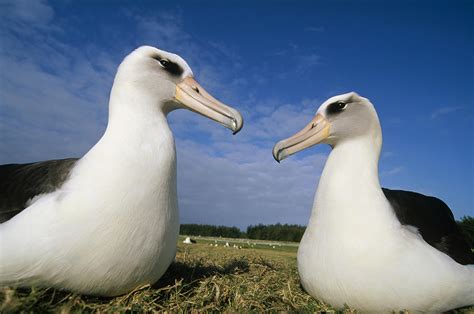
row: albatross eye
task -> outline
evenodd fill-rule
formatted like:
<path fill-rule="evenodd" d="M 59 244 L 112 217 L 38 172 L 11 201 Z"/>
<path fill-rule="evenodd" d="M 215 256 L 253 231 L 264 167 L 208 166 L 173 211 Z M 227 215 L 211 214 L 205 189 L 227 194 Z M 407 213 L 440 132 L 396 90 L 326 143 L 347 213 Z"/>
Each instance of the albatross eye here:
<path fill-rule="evenodd" d="M 171 63 L 167 60 L 165 59 L 163 59 L 159 61 L 161 65 L 165 68 Z"/>
<path fill-rule="evenodd" d="M 158 61 L 160 64 L 169 74 L 177 76 L 180 76 L 184 71 L 182 67 L 176 63 L 171 61 L 167 59 L 161 59 L 161 57 L 157 57 L 159 56 L 153 58 Z"/>
<path fill-rule="evenodd" d="M 342 110 L 346 108 L 347 104 L 341 101 L 339 101 L 338 103 L 337 101 L 337 106 L 339 110 Z"/>
<path fill-rule="evenodd" d="M 327 108 L 327 113 L 330 114 L 336 114 L 341 112 L 345 110 L 347 106 L 347 103 L 343 101 L 337 101 L 335 102 L 330 104 Z"/>

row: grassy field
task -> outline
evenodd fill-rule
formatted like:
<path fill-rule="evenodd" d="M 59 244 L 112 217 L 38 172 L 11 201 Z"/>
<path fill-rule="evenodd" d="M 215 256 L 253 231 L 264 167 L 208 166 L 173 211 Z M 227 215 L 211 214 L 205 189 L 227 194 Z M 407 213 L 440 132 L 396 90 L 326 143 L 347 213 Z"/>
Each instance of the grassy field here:
<path fill-rule="evenodd" d="M 291 243 L 260 241 L 244 241 L 232 239 L 197 238 L 198 243 L 191 245 L 183 244 L 180 238 L 176 260 L 156 285 L 141 287 L 126 295 L 114 298 L 102 298 L 86 296 L 50 289 L 26 288 L 18 289 L 4 288 L 0 294 L 0 313 L 25 312 L 119 312 L 168 311 L 199 312 L 204 311 L 249 312 L 273 311 L 308 312 L 334 312 L 330 306 L 312 298 L 301 289 L 296 268 L 296 256 L 297 244 Z M 354 313 L 348 307 L 342 313 Z M 469 313 L 468 309 L 457 313 Z M 229 242 L 229 247 L 225 247 L 225 242 Z"/>

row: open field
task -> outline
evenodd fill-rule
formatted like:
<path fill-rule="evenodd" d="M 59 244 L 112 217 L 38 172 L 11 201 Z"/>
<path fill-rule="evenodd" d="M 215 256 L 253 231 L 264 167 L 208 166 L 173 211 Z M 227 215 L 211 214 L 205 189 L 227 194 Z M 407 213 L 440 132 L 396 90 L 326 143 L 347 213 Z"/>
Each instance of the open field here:
<path fill-rule="evenodd" d="M 196 238 L 199 242 L 190 246 L 182 243 L 183 237 L 180 237 L 176 259 L 160 281 L 152 286 L 145 286 L 126 295 L 114 298 L 102 298 L 78 295 L 51 289 L 17 289 L 5 288 L 0 293 L 0 312 L 4 313 L 21 312 L 117 312 L 132 311 L 136 312 L 147 311 L 213 311 L 242 312 L 253 311 L 334 312 L 331 307 L 310 297 L 300 288 L 296 265 L 296 255 L 297 245 L 293 243 L 249 240 L 250 244 L 239 239 L 205 238 Z M 348 307 L 342 313 L 354 313 Z M 241 249 L 232 248 L 234 244 L 242 246 Z M 469 313 L 469 310 L 462 310 L 457 313 Z M 230 247 L 223 247 L 228 241 Z"/>
<path fill-rule="evenodd" d="M 231 238 L 226 238 L 218 237 L 220 238 L 210 237 L 194 237 L 193 235 L 192 239 L 197 240 L 199 244 L 204 244 L 213 245 L 219 247 L 225 246 L 227 242 L 230 248 L 234 248 L 234 245 L 242 249 L 269 250 L 279 252 L 290 252 L 296 254 L 298 247 L 298 243 L 292 242 L 288 242 L 265 240 L 239 239 Z M 185 236 L 180 236 L 180 243 L 187 237 Z"/>

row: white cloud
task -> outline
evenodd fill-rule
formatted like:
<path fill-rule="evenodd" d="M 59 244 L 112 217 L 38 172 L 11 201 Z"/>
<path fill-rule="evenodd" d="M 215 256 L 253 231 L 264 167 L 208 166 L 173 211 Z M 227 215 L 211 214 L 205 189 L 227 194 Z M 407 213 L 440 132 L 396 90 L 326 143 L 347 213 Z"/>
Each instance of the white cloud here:
<path fill-rule="evenodd" d="M 240 227 L 245 227 L 250 224 L 283 222 L 304 224 L 308 222 L 319 174 L 327 156 L 318 154 L 300 159 L 290 158 L 279 164 L 274 161 L 271 155 L 271 150 L 254 146 L 247 146 L 235 145 L 232 153 L 230 145 L 223 150 L 230 154 L 234 153 L 236 158 L 216 157 L 211 155 L 207 146 L 201 146 L 189 141 L 177 141 L 178 159 L 178 188 L 183 223 L 188 222 L 234 225 Z"/>
<path fill-rule="evenodd" d="M 284 104 L 270 100 L 257 100 L 249 83 L 239 71 L 241 58 L 232 48 L 216 41 L 197 40 L 184 30 L 179 13 L 161 13 L 152 15 L 123 14 L 139 34 L 131 41 L 124 39 L 117 47 L 130 50 L 141 44 L 155 45 L 180 54 L 188 61 L 202 85 L 218 98 L 237 108 L 244 114 L 245 128 L 235 136 L 228 130 L 208 119 L 184 110 L 171 114 L 169 120 L 176 137 L 178 156 L 179 200 L 183 222 L 223 224 L 245 227 L 249 224 L 284 222 L 305 224 L 309 216 L 317 180 L 326 156 L 321 154 L 300 158 L 294 156 L 279 164 L 273 160 L 271 152 L 273 144 L 278 140 L 291 135 L 303 127 L 311 118 L 317 106 L 313 101 L 303 101 L 300 105 Z M 115 71 L 125 50 L 112 53 L 89 42 L 80 50 L 61 39 L 62 28 L 52 8 L 44 1 L 35 2 L 27 11 L 24 7 L 28 2 L 8 2 L 8 18 L 0 23 L 2 46 L 0 50 L 0 163 L 23 162 L 83 155 L 101 136 L 107 120 L 108 96 Z"/>
<path fill-rule="evenodd" d="M 299 45 L 291 42 L 285 47 L 283 47 L 275 51 L 267 53 L 268 56 L 281 61 L 276 64 L 282 64 L 281 68 L 276 76 L 278 79 L 285 80 L 291 77 L 311 74 L 315 69 L 322 64 L 321 57 L 314 49 L 303 48 Z M 292 63 L 288 68 L 288 61 Z"/>
<path fill-rule="evenodd" d="M 55 12 L 44 2 L 35 2 L 26 9 L 25 2 L 8 3 L 8 17 L 0 25 L 3 48 L 0 52 L 0 93 L 1 97 L 0 108 L 1 113 L 0 162 L 22 162 L 70 156 L 81 156 L 99 138 L 105 126 L 108 92 L 115 71 L 110 63 L 103 62 L 104 58 L 91 59 L 85 51 L 80 51 L 57 40 L 51 32 L 55 32 L 57 27 L 49 26 Z M 18 33 L 18 25 L 28 21 L 27 32 Z"/>
<path fill-rule="evenodd" d="M 221 42 L 214 42 L 212 41 L 208 44 L 212 47 L 222 55 L 229 59 L 229 60 L 233 60 L 234 64 L 234 65 L 239 63 L 242 61 L 242 57 L 235 52 L 232 48 Z"/>
<path fill-rule="evenodd" d="M 459 106 L 449 106 L 445 107 L 442 107 L 435 110 L 431 113 L 430 118 L 432 120 L 434 120 L 440 117 L 456 112 L 463 109 L 463 107 Z"/>
<path fill-rule="evenodd" d="M 404 169 L 404 167 L 402 166 L 398 166 L 391 169 L 384 171 L 381 172 L 380 175 L 382 177 L 392 176 L 397 174 L 403 171 Z"/>
<path fill-rule="evenodd" d="M 289 136 L 300 130 L 312 117 L 316 108 L 313 101 L 304 101 L 300 106 L 287 104 L 275 107 L 272 111 L 262 114 L 244 115 L 247 120 L 243 129 L 239 134 L 232 136 L 229 131 L 209 120 L 188 112 L 173 112 L 173 130 L 178 134 L 182 134 L 180 130 L 190 130 L 210 135 L 212 140 L 205 143 L 198 143 L 185 136 L 177 136 L 178 168 L 178 183 L 183 222 L 222 224 L 244 227 L 250 224 L 283 222 L 304 224 L 308 221 L 319 176 L 326 159 L 326 154 L 316 154 L 302 158 L 295 155 L 279 164 L 274 161 L 271 152 L 274 144 L 279 140 Z"/>
<path fill-rule="evenodd" d="M 299 64 L 298 71 L 303 72 L 308 71 L 309 69 L 314 67 L 320 65 L 320 56 L 314 53 L 310 54 L 304 54 L 297 56 L 297 57 Z"/>
<path fill-rule="evenodd" d="M 42 0 L 35 1 L 23 0 L 12 0 L 10 1 L 1 1 L 0 6 L 2 12 L 5 12 L 1 15 L 11 21 L 20 22 L 31 23 L 36 26 L 43 27 L 53 18 L 54 12 L 52 8 L 48 5 L 46 1 Z"/>
<path fill-rule="evenodd" d="M 249 127 L 250 131 L 253 135 L 263 139 L 274 138 L 281 138 L 289 136 L 303 128 L 313 117 L 316 110 L 316 106 L 306 106 L 302 105 L 298 106 L 287 104 L 278 107 L 269 115 L 263 117 Z"/>

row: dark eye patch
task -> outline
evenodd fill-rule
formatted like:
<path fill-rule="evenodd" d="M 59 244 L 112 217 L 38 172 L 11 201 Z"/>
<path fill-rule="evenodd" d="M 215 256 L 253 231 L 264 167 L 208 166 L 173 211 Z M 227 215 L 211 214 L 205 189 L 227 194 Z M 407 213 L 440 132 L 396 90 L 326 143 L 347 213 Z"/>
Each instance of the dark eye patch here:
<path fill-rule="evenodd" d="M 157 56 L 153 58 L 158 61 L 165 70 L 171 74 L 176 76 L 180 76 L 184 71 L 179 65 L 169 60 L 161 58 L 160 56 Z"/>
<path fill-rule="evenodd" d="M 327 114 L 330 115 L 339 113 L 345 110 L 347 106 L 347 103 L 342 101 L 337 101 L 327 106 L 326 111 Z"/>

